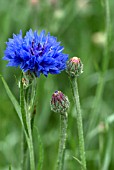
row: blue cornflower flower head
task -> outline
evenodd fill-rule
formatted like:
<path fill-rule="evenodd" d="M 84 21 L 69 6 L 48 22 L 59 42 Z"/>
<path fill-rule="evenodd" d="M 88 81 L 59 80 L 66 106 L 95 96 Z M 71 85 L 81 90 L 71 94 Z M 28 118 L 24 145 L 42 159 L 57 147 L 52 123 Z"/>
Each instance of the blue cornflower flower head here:
<path fill-rule="evenodd" d="M 9 62 L 7 66 L 18 67 L 18 65 L 23 72 L 28 72 L 33 73 L 38 77 L 41 75 L 39 74 L 44 74 L 46 77 L 49 73 L 52 74 L 58 74 L 66 68 L 66 62 L 68 59 L 68 55 L 63 53 L 63 46 L 60 46 L 60 42 L 57 42 L 57 38 L 53 36 L 51 36 L 49 32 L 46 36 L 46 34 L 44 30 L 38 35 L 37 31 L 35 31 L 33 32 L 31 28 L 26 34 L 23 38 L 22 35 L 22 31 L 17 35 L 14 34 L 12 39 L 8 39 L 10 40 L 6 43 L 7 46 L 5 52 L 4 51 L 5 54 L 3 58 L 4 60 L 8 60 Z"/>

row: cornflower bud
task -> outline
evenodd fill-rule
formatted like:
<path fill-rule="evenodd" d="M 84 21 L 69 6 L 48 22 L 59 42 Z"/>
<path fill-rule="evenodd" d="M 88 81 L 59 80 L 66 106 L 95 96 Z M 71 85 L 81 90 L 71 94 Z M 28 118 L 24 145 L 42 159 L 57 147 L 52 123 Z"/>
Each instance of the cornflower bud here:
<path fill-rule="evenodd" d="M 83 65 L 80 59 L 81 58 L 75 57 L 71 58 L 67 63 L 67 67 L 66 71 L 69 75 L 69 76 L 73 77 L 77 77 L 78 76 L 82 73 L 83 73 Z"/>
<path fill-rule="evenodd" d="M 66 96 L 60 91 L 55 91 L 52 96 L 51 103 L 51 110 L 55 112 L 65 113 L 68 109 L 70 104 L 70 103 L 67 96 Z"/>

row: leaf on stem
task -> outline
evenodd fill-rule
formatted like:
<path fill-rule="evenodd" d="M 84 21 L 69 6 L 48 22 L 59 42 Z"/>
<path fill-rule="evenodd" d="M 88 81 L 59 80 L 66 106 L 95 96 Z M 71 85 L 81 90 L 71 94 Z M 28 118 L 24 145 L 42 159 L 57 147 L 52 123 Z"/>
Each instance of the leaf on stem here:
<path fill-rule="evenodd" d="M 3 83 L 8 96 L 10 99 L 14 107 L 21 122 L 23 125 L 21 113 L 21 109 L 19 103 L 18 102 L 9 88 L 4 78 L 1 76 L 1 79 Z"/>

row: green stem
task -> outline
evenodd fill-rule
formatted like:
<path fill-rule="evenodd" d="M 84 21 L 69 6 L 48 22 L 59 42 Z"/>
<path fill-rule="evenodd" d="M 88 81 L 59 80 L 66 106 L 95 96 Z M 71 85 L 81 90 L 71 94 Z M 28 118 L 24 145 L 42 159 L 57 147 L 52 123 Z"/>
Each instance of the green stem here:
<path fill-rule="evenodd" d="M 109 0 L 104 0 L 105 4 L 105 27 L 106 39 L 104 49 L 104 55 L 102 63 L 102 71 L 100 75 L 98 85 L 96 90 L 95 99 L 93 102 L 92 108 L 92 112 L 90 120 L 91 120 L 90 125 L 88 131 L 88 132 L 95 127 L 95 126 L 97 122 L 99 117 L 100 103 L 104 89 L 105 84 L 104 80 L 106 71 L 107 71 L 109 60 L 109 52 L 110 38 L 111 34 L 110 25 L 110 15 Z"/>
<path fill-rule="evenodd" d="M 22 153 L 23 151 L 22 155 L 23 153 L 22 158 L 22 170 L 25 170 L 25 166 L 27 154 L 27 148 L 28 148 L 27 144 L 27 140 L 25 134 L 26 131 L 27 136 L 28 135 L 28 131 L 26 119 L 26 115 L 25 104 L 25 100 L 24 95 L 25 97 L 24 90 L 22 80 L 22 78 L 23 74 L 22 74 L 20 82 L 20 104 L 21 110 L 22 120 L 25 128 L 25 133 L 24 131 L 21 133 L 23 133 L 23 137 L 22 141 L 23 147 L 22 145 L 23 149 Z"/>
<path fill-rule="evenodd" d="M 24 131 L 23 134 L 22 139 L 23 137 L 22 141 L 23 141 L 22 145 L 23 143 L 22 149 L 23 149 L 22 162 L 22 170 L 25 170 L 26 169 L 26 165 L 27 153 L 28 146 L 27 145 L 27 141 Z"/>
<path fill-rule="evenodd" d="M 29 109 L 31 108 L 29 108 L 29 104 L 30 103 L 26 102 L 25 97 L 25 92 L 22 81 L 22 76 L 21 79 L 20 94 L 20 102 L 21 110 L 22 118 L 25 129 L 25 135 L 23 139 L 23 166 L 22 164 L 24 170 L 24 166 L 26 165 L 24 165 L 26 161 L 26 155 L 25 157 L 27 150 L 27 143 L 28 145 L 29 152 L 30 158 L 30 164 L 31 170 L 35 170 L 34 152 L 33 145 L 32 133 L 31 126 L 31 113 Z"/>
<path fill-rule="evenodd" d="M 29 111 L 28 110 L 27 120 L 27 124 L 29 136 L 28 145 L 30 157 L 30 164 L 31 170 L 35 170 L 35 163 L 34 154 L 33 141 L 32 135 L 31 124 L 31 115 Z"/>
<path fill-rule="evenodd" d="M 33 112 L 31 114 L 31 129 L 33 133 L 34 122 L 34 120 L 36 113 L 36 106 L 35 104 Z"/>
<path fill-rule="evenodd" d="M 36 112 L 35 100 L 36 94 L 36 78 L 32 83 L 31 87 L 30 88 L 31 93 L 30 98 L 30 100 L 27 104 L 27 114 L 28 112 L 27 117 L 27 124 L 29 136 L 29 143 L 28 147 L 29 147 L 30 158 L 30 162 L 31 170 L 35 170 L 35 163 L 34 154 L 33 139 L 32 133 L 33 131 L 34 119 Z"/>
<path fill-rule="evenodd" d="M 24 95 L 25 97 L 23 83 L 22 82 L 22 78 L 23 74 L 22 74 L 20 82 L 20 101 L 21 113 L 23 122 L 25 129 L 25 130 L 28 135 L 28 132 L 26 120 L 26 115 L 25 104 L 25 100 Z"/>
<path fill-rule="evenodd" d="M 73 93 L 75 106 L 76 107 L 77 119 L 78 134 L 79 138 L 79 145 L 80 157 L 82 166 L 81 167 L 82 170 L 86 170 L 86 161 L 85 154 L 84 141 L 83 130 L 82 117 L 81 113 L 80 104 L 78 90 L 77 80 L 76 78 L 72 78 L 71 80 Z"/>
<path fill-rule="evenodd" d="M 35 127 L 37 134 L 37 138 L 38 142 L 36 143 L 38 143 L 39 155 L 38 153 L 39 159 L 37 163 L 37 170 L 42 170 L 43 166 L 43 158 L 44 160 L 43 151 L 44 153 L 43 148 L 42 142 L 39 131 L 37 127 Z"/>
<path fill-rule="evenodd" d="M 108 66 L 109 61 L 108 57 L 109 59 L 109 49 L 111 34 L 111 26 L 110 22 L 111 24 L 110 19 L 110 13 L 109 0 L 105 0 L 105 19 L 106 17 L 105 22 L 105 26 L 106 38 L 104 50 L 104 56 L 103 67 L 102 65 L 103 69 L 103 73 L 104 72 L 106 71 Z"/>
<path fill-rule="evenodd" d="M 59 147 L 58 154 L 57 165 L 56 169 L 59 170 L 63 170 L 64 162 L 64 157 L 65 147 L 67 132 L 67 124 L 68 118 L 67 113 L 63 113 L 65 114 L 60 115 L 60 138 Z"/>

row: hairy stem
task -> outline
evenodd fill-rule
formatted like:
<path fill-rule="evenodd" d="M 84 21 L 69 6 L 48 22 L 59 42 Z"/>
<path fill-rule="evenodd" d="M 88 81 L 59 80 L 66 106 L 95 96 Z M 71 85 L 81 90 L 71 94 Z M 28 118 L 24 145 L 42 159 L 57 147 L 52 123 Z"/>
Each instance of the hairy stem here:
<path fill-rule="evenodd" d="M 58 154 L 57 165 L 56 169 L 59 170 L 63 170 L 64 162 L 64 157 L 65 147 L 67 132 L 67 124 L 68 118 L 67 113 L 63 113 L 65 114 L 60 115 L 60 138 L 59 147 Z"/>
<path fill-rule="evenodd" d="M 25 128 L 25 130 L 27 134 L 28 137 L 28 131 L 26 119 L 26 115 L 25 104 L 25 99 L 24 95 L 25 97 L 24 90 L 22 80 L 22 78 L 23 74 L 22 74 L 20 82 L 20 102 L 21 112 L 23 124 Z M 22 170 L 25 170 L 26 159 L 27 155 L 27 148 L 28 148 L 27 144 L 27 140 L 25 134 L 24 130 L 23 132 L 22 130 L 23 135 L 22 140 L 22 146 L 23 144 L 22 148 L 23 146 L 22 150 L 23 148 L 22 153 L 23 151 L 22 155 L 23 153 L 22 158 Z"/>
<path fill-rule="evenodd" d="M 28 111 L 27 119 L 27 123 L 29 136 L 28 145 L 30 157 L 30 164 L 31 170 L 35 170 L 35 163 L 34 154 L 33 141 L 32 135 L 31 124 L 31 115 Z"/>
<path fill-rule="evenodd" d="M 22 158 L 22 170 L 26 170 L 26 165 L 27 155 L 27 151 L 28 147 L 26 137 L 24 132 L 22 132 L 23 134 L 22 133 L 23 137 L 22 135 L 23 140 L 22 138 L 23 144 L 22 142 L 23 147 L 22 145 L 23 152 L 22 150 L 23 153 Z"/>
<path fill-rule="evenodd" d="M 79 96 L 78 89 L 77 80 L 76 78 L 72 78 L 71 80 L 73 93 L 75 106 L 76 107 L 77 119 L 78 134 L 79 138 L 79 150 L 80 152 L 81 166 L 82 164 L 81 168 L 82 170 L 86 170 L 86 164 L 85 151 L 84 142 L 83 129 L 82 118 L 80 106 Z"/>
<path fill-rule="evenodd" d="M 31 124 L 31 114 L 29 106 L 30 105 L 29 102 L 28 103 L 26 99 L 25 101 L 25 92 L 26 92 L 23 86 L 22 80 L 22 76 L 21 79 L 20 94 L 20 102 L 21 110 L 22 118 L 26 133 L 24 134 L 27 136 L 24 136 L 23 141 L 23 161 L 22 166 L 24 170 L 25 166 L 26 158 L 27 149 L 29 149 L 30 160 L 30 164 L 31 170 L 35 170 L 34 152 L 33 145 L 32 133 Z M 28 143 L 28 147 L 27 145 Z"/>

